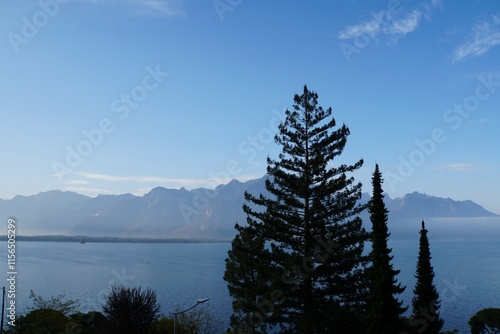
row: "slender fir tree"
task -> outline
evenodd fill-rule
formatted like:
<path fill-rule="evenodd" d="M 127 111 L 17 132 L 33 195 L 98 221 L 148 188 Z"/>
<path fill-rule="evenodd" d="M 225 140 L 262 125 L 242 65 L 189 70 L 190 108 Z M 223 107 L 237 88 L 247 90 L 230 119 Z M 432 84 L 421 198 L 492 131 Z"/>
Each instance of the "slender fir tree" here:
<path fill-rule="evenodd" d="M 439 334 L 443 325 L 443 321 L 440 317 L 439 311 L 440 305 L 438 292 L 433 282 L 435 274 L 431 262 L 431 256 L 428 237 L 427 236 L 428 231 L 425 227 L 424 221 L 422 221 L 422 227 L 420 232 L 419 251 L 417 263 L 416 276 L 417 281 L 414 290 L 414 297 L 412 300 L 412 310 L 411 323 L 413 327 L 418 333 L 427 334 Z"/>
<path fill-rule="evenodd" d="M 372 179 L 373 194 L 368 206 L 372 228 L 371 238 L 372 244 L 372 248 L 370 255 L 371 266 L 368 271 L 369 277 L 370 295 L 368 301 L 368 309 L 366 333 L 373 334 L 399 334 L 405 329 L 402 317 L 407 308 L 402 306 L 403 302 L 398 300 L 396 296 L 402 294 L 405 288 L 398 283 L 396 277 L 400 271 L 394 270 L 391 263 L 393 256 L 391 255 L 392 249 L 388 247 L 388 239 L 390 235 L 387 224 L 388 218 L 388 211 L 385 206 L 382 185 L 383 180 L 378 164 L 376 164 Z"/>
<path fill-rule="evenodd" d="M 270 195 L 253 196 L 247 193 L 245 208 L 249 229 L 267 244 L 265 248 L 260 247 L 266 265 L 252 269 L 244 264 L 246 254 L 240 254 L 229 262 L 240 264 L 245 276 L 251 274 L 269 277 L 258 288 L 260 293 L 268 288 L 266 296 L 257 303 L 253 302 L 253 310 L 247 310 L 246 321 L 247 328 L 261 319 L 268 326 L 276 326 L 280 333 L 362 333 L 360 325 L 366 309 L 367 290 L 365 269 L 367 258 L 363 253 L 364 242 L 368 239 L 358 214 L 365 208 L 357 202 L 361 199 L 361 185 L 348 175 L 362 166 L 362 159 L 351 165 L 342 164 L 333 168 L 333 160 L 343 152 L 350 131 L 345 125 L 335 129 L 336 123 L 332 116 L 332 108 L 325 110 L 317 104 L 318 95 L 305 87 L 302 95 L 295 94 L 293 111 L 287 110 L 285 122 L 281 123 L 275 141 L 283 148 L 278 160 L 268 159 L 268 178 L 265 185 Z M 256 299 L 255 295 L 240 295 L 233 289 L 233 298 Z M 226 277 L 230 291 L 236 283 L 228 273 Z M 226 266 L 226 273 L 233 268 Z"/>

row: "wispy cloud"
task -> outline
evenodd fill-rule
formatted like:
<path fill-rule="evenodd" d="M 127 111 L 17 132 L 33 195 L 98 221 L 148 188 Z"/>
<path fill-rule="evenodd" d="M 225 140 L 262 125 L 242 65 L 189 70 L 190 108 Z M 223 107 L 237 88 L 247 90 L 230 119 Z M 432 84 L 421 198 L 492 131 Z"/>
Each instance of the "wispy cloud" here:
<path fill-rule="evenodd" d="M 64 182 L 65 184 L 74 185 L 83 185 L 92 183 L 90 181 L 80 180 L 71 180 L 73 181 L 68 181 Z"/>
<path fill-rule="evenodd" d="M 452 63 L 456 63 L 467 59 L 484 55 L 492 48 L 500 44 L 500 14 L 492 16 L 490 20 L 485 20 L 475 24 L 472 28 L 470 35 L 467 40 L 456 48 L 455 49 L 452 54 Z"/>
<path fill-rule="evenodd" d="M 80 175 L 87 179 L 99 180 L 113 182 L 127 182 L 150 183 L 164 183 L 171 182 L 177 180 L 184 180 L 182 179 L 171 179 L 152 176 L 115 176 L 103 174 L 83 172 L 75 172 L 76 175 Z"/>
<path fill-rule="evenodd" d="M 388 44 L 393 44 L 397 43 L 399 39 L 412 32 L 418 28 L 423 17 L 430 18 L 430 12 L 441 4 L 441 0 L 431 0 L 430 2 L 422 3 L 420 6 L 409 11 L 402 8 L 396 13 L 391 13 L 387 11 L 382 11 L 378 13 L 372 12 L 371 14 L 372 18 L 358 24 L 348 26 L 341 30 L 338 35 L 339 39 L 343 40 L 359 38 L 365 36 L 375 39 L 382 35 L 388 37 Z"/>
<path fill-rule="evenodd" d="M 139 12 L 147 15 L 166 16 L 172 17 L 175 16 L 187 16 L 185 11 L 181 0 L 128 0 L 133 3 L 140 8 Z"/>
<path fill-rule="evenodd" d="M 102 194 L 113 195 L 117 195 L 118 193 L 114 191 L 112 191 L 105 189 L 100 188 L 82 187 L 64 187 L 64 190 L 69 191 L 75 192 L 91 196 L 94 196 Z"/>
<path fill-rule="evenodd" d="M 381 28 L 380 23 L 375 19 L 370 20 L 360 24 L 348 26 L 339 32 L 338 38 L 343 40 L 348 39 L 357 38 L 365 34 L 371 37 L 375 37 L 380 34 Z"/>
<path fill-rule="evenodd" d="M 83 172 L 77 172 L 73 174 L 83 177 L 87 180 L 95 180 L 111 182 L 128 183 L 152 183 L 156 185 L 161 185 L 173 188 L 185 187 L 190 189 L 203 187 L 208 188 L 213 188 L 218 185 L 230 182 L 233 178 L 212 178 L 198 179 L 176 178 L 168 178 L 153 176 L 115 176 L 103 174 Z M 238 175 L 238 180 L 242 181 L 242 182 L 258 178 L 262 176 L 248 175 Z M 143 188 L 142 191 L 147 188 Z"/>
<path fill-rule="evenodd" d="M 463 163 L 457 163 L 453 164 L 443 165 L 437 167 L 438 170 L 444 170 L 456 172 L 465 172 L 475 170 L 483 169 L 484 165 L 475 164 Z"/>
<path fill-rule="evenodd" d="M 172 187 L 191 187 L 204 186 L 208 183 L 207 179 L 200 180 L 196 179 L 178 178 L 166 178 L 154 176 L 115 176 L 102 174 L 82 172 L 78 172 L 74 173 L 85 178 L 88 179 L 104 181 L 112 182 L 131 183 L 147 183 L 162 184 L 166 184 Z M 220 184 L 222 183 L 227 180 L 218 180 Z M 213 182 L 216 180 L 212 178 Z"/>
<path fill-rule="evenodd" d="M 390 35 L 398 40 L 405 35 L 414 31 L 418 28 L 422 16 L 422 12 L 418 10 L 414 10 L 403 18 L 398 20 L 394 20 L 384 31 L 387 35 Z"/>
<path fill-rule="evenodd" d="M 497 119 L 487 118 L 481 118 L 483 119 L 471 120 L 470 123 L 473 124 L 489 124 L 498 123 L 498 121 Z"/>
<path fill-rule="evenodd" d="M 186 12 L 183 5 L 183 0 L 83 0 L 81 1 L 95 3 L 104 5 L 107 4 L 112 4 L 123 7 L 125 5 L 129 7 L 132 14 L 142 16 L 172 17 L 186 17 Z"/>
<path fill-rule="evenodd" d="M 384 35 L 390 38 L 390 43 L 393 44 L 410 32 L 412 32 L 418 28 L 420 20 L 422 16 L 422 12 L 418 10 L 415 10 L 400 19 L 394 19 L 390 20 L 386 19 L 383 23 L 379 18 L 375 18 L 375 17 L 368 21 L 355 25 L 348 26 L 339 32 L 338 38 L 344 40 L 348 39 L 359 38 L 366 35 L 373 39 L 378 37 L 380 35 Z"/>

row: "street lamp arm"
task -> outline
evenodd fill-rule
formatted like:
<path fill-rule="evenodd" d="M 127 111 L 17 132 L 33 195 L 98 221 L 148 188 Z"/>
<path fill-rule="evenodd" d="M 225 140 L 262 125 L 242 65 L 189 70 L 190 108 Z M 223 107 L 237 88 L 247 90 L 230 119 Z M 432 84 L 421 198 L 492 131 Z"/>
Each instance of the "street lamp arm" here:
<path fill-rule="evenodd" d="M 211 298 L 201 298 L 196 301 L 196 304 L 195 304 L 187 309 L 183 310 L 184 311 L 171 312 L 172 315 L 174 315 L 174 334 L 176 333 L 176 327 L 177 319 L 177 315 L 185 313 L 196 307 L 196 306 L 209 300 Z"/>
<path fill-rule="evenodd" d="M 211 298 L 201 298 L 203 299 L 198 299 L 196 303 L 192 306 L 184 310 L 175 312 L 171 312 L 171 314 L 176 315 L 185 313 L 189 311 L 194 308 L 200 304 L 201 304 L 209 300 Z"/>

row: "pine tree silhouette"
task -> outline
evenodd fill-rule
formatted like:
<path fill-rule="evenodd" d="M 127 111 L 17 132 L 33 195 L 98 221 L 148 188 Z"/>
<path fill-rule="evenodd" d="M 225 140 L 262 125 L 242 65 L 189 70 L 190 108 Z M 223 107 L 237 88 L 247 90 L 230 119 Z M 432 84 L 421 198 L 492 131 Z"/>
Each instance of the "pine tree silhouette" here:
<path fill-rule="evenodd" d="M 443 321 L 440 317 L 439 310 L 440 306 L 439 295 L 433 282 L 435 274 L 431 262 L 431 256 L 428 237 L 427 236 L 428 231 L 425 227 L 424 221 L 422 221 L 422 227 L 420 232 L 419 251 L 415 276 L 417 280 L 414 290 L 414 296 L 412 300 L 412 315 L 410 321 L 413 328 L 417 329 L 418 333 L 427 334 L 439 334 L 443 326 Z"/>
<path fill-rule="evenodd" d="M 239 268 L 238 276 L 227 273 L 226 278 L 231 294 L 239 304 L 254 307 L 245 309 L 247 320 L 243 328 L 250 330 L 276 326 L 280 333 L 361 333 L 367 298 L 366 271 L 367 256 L 362 252 L 368 236 L 358 215 L 365 207 L 357 202 L 361 199 L 361 183 L 356 183 L 350 174 L 362 166 L 363 161 L 359 160 L 352 165 L 342 164 L 334 167 L 333 160 L 343 152 L 350 130 L 344 125 L 337 127 L 331 108 L 323 109 L 318 103 L 318 94 L 304 87 L 303 93 L 294 95 L 293 111 L 287 110 L 285 121 L 281 123 L 275 141 L 283 149 L 278 160 L 268 159 L 266 188 L 270 195 L 253 196 L 247 193 L 244 209 L 247 215 L 248 230 L 239 228 L 240 233 L 226 266 L 226 272 Z M 265 247 L 245 245 L 245 232 L 250 230 L 257 240 L 265 241 Z M 251 267 L 246 264 L 261 256 L 255 253 L 249 257 L 249 251 L 262 252 L 264 265 Z M 257 277 L 253 286 L 242 290 L 234 289 L 250 278 Z"/>
<path fill-rule="evenodd" d="M 368 210 L 370 214 L 370 219 L 372 223 L 372 250 L 370 254 L 370 260 L 372 264 L 368 271 L 369 275 L 370 295 L 368 301 L 368 309 L 366 333 L 373 334 L 398 334 L 404 330 L 404 322 L 402 316 L 408 308 L 402 306 L 403 302 L 398 300 L 396 296 L 403 293 L 405 289 L 397 281 L 396 277 L 400 271 L 394 270 L 391 263 L 393 256 L 391 255 L 392 249 L 388 247 L 388 239 L 390 235 L 387 224 L 388 218 L 388 211 L 383 200 L 382 177 L 378 164 L 376 164 L 372 179 L 373 193 L 368 205 Z"/>

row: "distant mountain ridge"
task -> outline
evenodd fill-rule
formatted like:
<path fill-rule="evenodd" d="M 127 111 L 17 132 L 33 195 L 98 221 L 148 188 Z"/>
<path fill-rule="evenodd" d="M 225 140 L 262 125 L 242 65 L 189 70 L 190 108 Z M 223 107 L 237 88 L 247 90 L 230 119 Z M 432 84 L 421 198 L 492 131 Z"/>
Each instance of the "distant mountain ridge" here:
<path fill-rule="evenodd" d="M 388 210 L 394 214 L 410 218 L 420 215 L 424 213 L 426 217 L 433 218 L 459 218 L 482 217 L 494 217 L 498 215 L 488 211 L 479 205 L 470 200 L 460 201 L 456 201 L 450 198 L 442 198 L 416 192 L 415 192 L 393 199 L 387 198 L 386 203 Z"/>
<path fill-rule="evenodd" d="M 117 237 L 126 237 L 224 239 L 232 238 L 235 234 L 234 223 L 245 224 L 246 217 L 242 209 L 245 190 L 256 195 L 265 192 L 265 177 L 258 179 L 245 182 L 234 180 L 225 185 L 221 185 L 212 190 L 203 188 L 188 190 L 184 188 L 178 189 L 155 188 L 143 196 L 135 196 L 130 194 L 116 195 L 100 195 L 94 198 L 75 193 L 54 190 L 30 196 L 17 196 L 10 200 L 0 200 L 0 214 L 4 217 L 15 217 L 18 222 L 18 235 L 47 235 L 51 234 Z M 492 217 L 498 216 L 471 201 L 456 201 L 449 198 L 442 198 L 414 192 L 403 197 L 391 199 L 386 194 L 385 199 L 391 222 L 419 221 L 424 218 L 447 218 Z M 362 203 L 369 200 L 369 194 L 363 194 Z M 368 222 L 366 211 L 362 216 L 366 226 Z"/>

